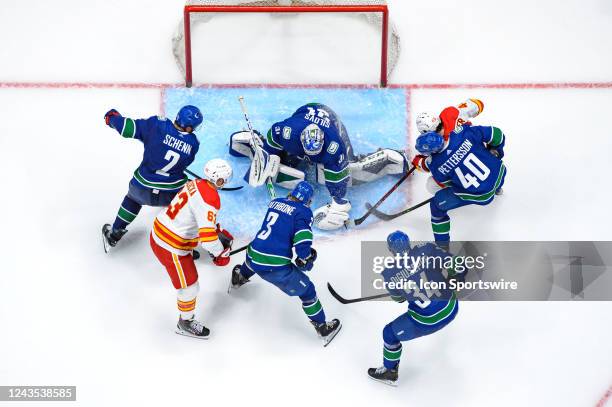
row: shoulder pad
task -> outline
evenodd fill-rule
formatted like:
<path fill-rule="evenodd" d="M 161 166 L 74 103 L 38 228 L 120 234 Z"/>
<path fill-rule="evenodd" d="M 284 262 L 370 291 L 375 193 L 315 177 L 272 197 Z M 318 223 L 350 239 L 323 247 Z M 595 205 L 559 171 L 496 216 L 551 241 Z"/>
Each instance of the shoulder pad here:
<path fill-rule="evenodd" d="M 220 198 L 217 190 L 208 184 L 207 180 L 196 180 L 196 184 L 200 193 L 204 201 L 204 202 L 218 210 L 220 209 Z"/>

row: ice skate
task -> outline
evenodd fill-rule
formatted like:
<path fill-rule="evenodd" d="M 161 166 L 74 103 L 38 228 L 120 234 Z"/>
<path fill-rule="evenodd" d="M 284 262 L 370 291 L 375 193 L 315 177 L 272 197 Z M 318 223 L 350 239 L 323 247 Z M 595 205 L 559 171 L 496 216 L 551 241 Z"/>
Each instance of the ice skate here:
<path fill-rule="evenodd" d="M 368 369 L 368 374 L 371 379 L 393 386 L 397 386 L 398 380 L 398 369 L 388 369 L 382 366 L 378 368 L 372 368 Z"/>
<path fill-rule="evenodd" d="M 177 325 L 176 332 L 177 334 L 191 337 L 199 339 L 208 339 L 210 334 L 210 330 L 201 323 L 193 318 L 185 320 L 180 317 Z"/>
<path fill-rule="evenodd" d="M 333 319 L 333 320 L 319 324 L 311 320 L 312 325 L 314 326 L 316 331 L 318 335 L 324 342 L 325 347 L 333 340 L 340 330 L 342 326 L 340 321 L 337 319 Z"/>

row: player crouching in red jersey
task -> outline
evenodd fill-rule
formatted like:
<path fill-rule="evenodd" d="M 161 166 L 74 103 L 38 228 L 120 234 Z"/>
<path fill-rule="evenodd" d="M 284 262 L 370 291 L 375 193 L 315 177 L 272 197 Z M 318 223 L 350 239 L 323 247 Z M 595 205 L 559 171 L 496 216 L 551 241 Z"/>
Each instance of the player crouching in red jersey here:
<path fill-rule="evenodd" d="M 177 303 L 180 314 L 175 333 L 202 339 L 207 339 L 211 331 L 194 318 L 196 299 L 199 290 L 198 275 L 193 256 L 193 251 L 199 243 L 209 252 L 216 266 L 226 266 L 230 261 L 230 253 L 233 237 L 228 231 L 222 229 L 216 221 L 220 205 L 220 198 L 217 190 L 229 182 L 232 175 L 232 167 L 223 159 L 213 159 L 206 164 L 204 170 L 204 179 L 190 181 L 176 195 L 166 210 L 162 211 L 155 219 L 150 238 L 150 245 L 157 258 L 166 269 L 177 292 Z"/>

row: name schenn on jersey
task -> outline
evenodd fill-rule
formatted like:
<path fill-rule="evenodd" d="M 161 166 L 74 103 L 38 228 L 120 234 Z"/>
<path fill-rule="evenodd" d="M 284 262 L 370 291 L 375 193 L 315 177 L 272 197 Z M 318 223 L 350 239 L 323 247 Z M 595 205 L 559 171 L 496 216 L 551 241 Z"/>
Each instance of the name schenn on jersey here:
<path fill-rule="evenodd" d="M 469 152 L 473 145 L 467 138 L 460 146 L 455 153 L 452 154 L 443 164 L 438 167 L 439 172 L 445 175 L 451 172 L 462 160 Z"/>
<path fill-rule="evenodd" d="M 192 146 L 189 144 L 181 140 L 175 138 L 169 135 L 166 135 L 163 141 L 163 144 L 170 146 L 169 147 L 187 154 L 191 154 Z"/>

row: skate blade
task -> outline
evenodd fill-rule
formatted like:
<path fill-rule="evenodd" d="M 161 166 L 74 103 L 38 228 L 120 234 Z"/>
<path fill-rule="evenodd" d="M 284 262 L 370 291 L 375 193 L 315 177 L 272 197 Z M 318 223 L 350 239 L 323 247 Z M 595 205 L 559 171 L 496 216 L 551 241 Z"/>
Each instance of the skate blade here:
<path fill-rule="evenodd" d="M 111 246 L 110 245 L 106 239 L 106 237 L 104 234 L 104 227 L 103 225 L 102 232 L 102 240 L 104 252 L 108 254 L 110 250 Z"/>
<path fill-rule="evenodd" d="M 368 375 L 369 378 L 377 382 L 379 382 L 393 387 L 397 387 L 398 383 L 398 381 L 394 381 L 382 379 L 378 379 Z"/>
<path fill-rule="evenodd" d="M 198 339 L 205 339 L 203 340 L 209 339 L 210 335 L 210 334 L 206 336 L 197 336 L 185 331 L 180 330 L 176 329 L 175 332 L 175 333 L 179 335 L 193 338 Z"/>
<path fill-rule="evenodd" d="M 340 331 L 342 327 L 342 323 L 340 323 L 337 329 L 332 333 L 325 338 L 323 338 L 324 342 L 324 347 L 327 347 L 331 342 L 337 335 Z"/>

